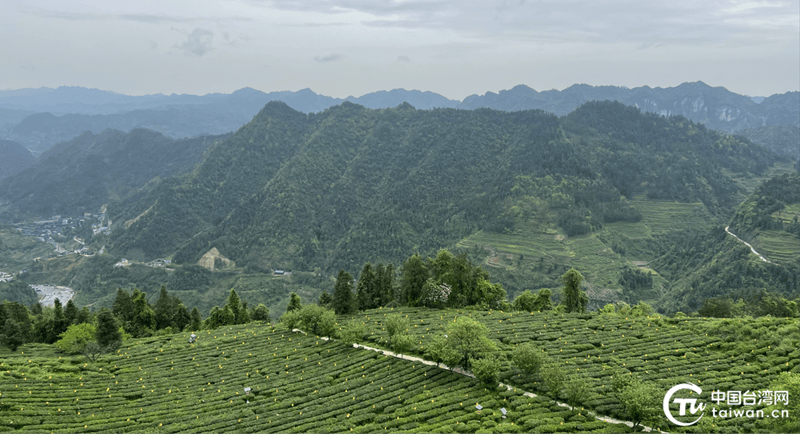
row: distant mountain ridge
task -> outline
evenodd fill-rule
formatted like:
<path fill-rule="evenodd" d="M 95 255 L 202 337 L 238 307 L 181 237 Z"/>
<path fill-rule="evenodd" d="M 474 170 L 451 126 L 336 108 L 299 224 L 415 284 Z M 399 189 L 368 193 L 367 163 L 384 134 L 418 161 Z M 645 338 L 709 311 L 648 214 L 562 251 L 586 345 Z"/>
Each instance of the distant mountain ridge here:
<path fill-rule="evenodd" d="M 28 150 L 21 145 L 12 141 L 0 139 L 0 180 L 7 177 L 15 175 L 28 167 L 34 162 L 34 157 Z"/>
<path fill-rule="evenodd" d="M 70 139 L 87 130 L 96 133 L 112 128 L 128 131 L 134 128 L 149 128 L 173 137 L 190 137 L 203 134 L 220 134 L 236 130 L 246 123 L 269 101 L 281 101 L 298 111 L 306 113 L 318 112 L 347 101 L 375 109 L 395 107 L 406 102 L 418 109 L 447 108 L 469 109 L 486 108 L 505 111 L 540 109 L 562 116 L 569 113 L 584 103 L 593 100 L 613 100 L 664 116 L 680 115 L 711 128 L 730 133 L 771 125 L 800 126 L 800 91 L 768 96 L 758 104 L 753 98 L 731 92 L 722 87 L 712 87 L 702 82 L 692 82 L 669 88 L 598 86 L 577 84 L 562 90 L 537 91 L 525 85 L 518 85 L 511 89 L 470 96 L 461 101 L 449 99 L 433 92 L 401 89 L 368 93 L 359 97 L 335 98 L 318 94 L 309 89 L 265 93 L 251 88 L 243 88 L 230 94 L 129 96 L 106 91 L 76 87 L 43 88 L 0 91 L 0 137 L 16 141 L 39 153 L 58 142 Z M 54 113 L 62 116 L 45 116 L 38 114 L 19 120 L 32 111 Z"/>

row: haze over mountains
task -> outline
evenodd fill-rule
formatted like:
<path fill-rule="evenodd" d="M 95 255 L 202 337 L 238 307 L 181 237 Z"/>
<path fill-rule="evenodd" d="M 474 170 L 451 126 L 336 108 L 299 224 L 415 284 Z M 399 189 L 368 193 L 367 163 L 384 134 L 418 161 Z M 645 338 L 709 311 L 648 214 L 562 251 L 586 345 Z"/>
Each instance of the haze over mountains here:
<path fill-rule="evenodd" d="M 306 113 L 319 112 L 346 100 L 370 108 L 389 108 L 405 102 L 418 109 L 445 108 L 475 109 L 486 108 L 507 111 L 541 109 L 559 115 L 567 114 L 585 102 L 593 100 L 614 100 L 662 115 L 680 115 L 718 130 L 747 135 L 749 129 L 782 125 L 800 128 L 800 92 L 789 92 L 762 98 L 753 98 L 733 93 L 721 87 L 711 87 L 701 81 L 670 88 L 595 86 L 577 84 L 563 90 L 551 90 L 539 92 L 523 84 L 502 92 L 468 96 L 462 101 L 452 100 L 435 93 L 401 89 L 374 92 L 359 97 L 335 98 L 317 94 L 309 89 L 266 93 L 250 88 L 244 88 L 230 94 L 129 96 L 95 89 L 68 87 L 0 91 L 0 138 L 17 141 L 38 154 L 60 141 L 70 140 L 84 131 L 99 133 L 108 128 L 130 131 L 135 128 L 147 128 L 175 138 L 228 133 L 236 130 L 247 122 L 269 101 L 282 101 L 294 109 Z"/>

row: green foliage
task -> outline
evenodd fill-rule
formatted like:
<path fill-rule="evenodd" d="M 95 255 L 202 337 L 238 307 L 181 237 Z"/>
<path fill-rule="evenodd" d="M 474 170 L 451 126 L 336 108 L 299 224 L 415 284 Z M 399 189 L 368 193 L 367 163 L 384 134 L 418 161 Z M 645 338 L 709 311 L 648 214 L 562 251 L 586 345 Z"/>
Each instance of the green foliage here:
<path fill-rule="evenodd" d="M 543 288 L 534 295 L 531 291 L 527 290 L 516 297 L 512 305 L 514 310 L 532 312 L 540 312 L 550 310 L 553 308 L 551 298 L 552 294 L 551 290 L 547 288 Z"/>
<path fill-rule="evenodd" d="M 9 282 L 0 282 L 0 301 L 6 300 L 12 302 L 18 302 L 28 306 L 35 304 L 38 300 L 36 293 L 27 283 L 18 279 L 14 279 Z"/>
<path fill-rule="evenodd" d="M 14 352 L 21 345 L 26 342 L 26 338 L 24 332 L 18 323 L 13 319 L 7 318 L 4 323 L 1 335 L 0 333 L 0 344 L 9 348 Z"/>
<path fill-rule="evenodd" d="M 661 416 L 661 410 L 659 398 L 663 392 L 633 376 L 628 372 L 618 372 L 613 375 L 612 383 L 613 393 L 619 401 L 623 409 L 625 415 L 634 425 L 634 430 L 641 424 L 650 422 Z"/>
<path fill-rule="evenodd" d="M 290 295 L 290 299 L 288 304 L 287 307 L 286 312 L 290 312 L 299 310 L 302 306 L 301 299 L 294 291 Z"/>
<path fill-rule="evenodd" d="M 346 344 L 350 345 L 361 342 L 364 337 L 366 333 L 366 326 L 360 321 L 353 319 L 344 326 L 339 334 L 342 341 Z"/>
<path fill-rule="evenodd" d="M 461 356 L 459 362 L 464 368 L 468 368 L 470 360 L 478 359 L 488 353 L 495 349 L 495 345 L 488 337 L 488 330 L 485 325 L 473 319 L 462 316 L 447 326 L 446 331 L 448 345 Z"/>
<path fill-rule="evenodd" d="M 521 345 L 516 346 L 512 354 L 512 361 L 516 366 L 530 377 L 539 374 L 540 370 L 547 360 L 547 357 L 545 352 L 538 348 L 532 343 L 528 342 Z"/>
<path fill-rule="evenodd" d="M 588 386 L 583 376 L 577 373 L 570 374 L 564 385 L 564 389 L 568 404 L 571 406 L 576 407 L 584 401 L 588 395 Z"/>
<path fill-rule="evenodd" d="M 250 315 L 251 319 L 254 321 L 271 322 L 271 319 L 269 315 L 269 311 L 263 303 L 261 303 L 256 307 L 255 307 Z"/>
<path fill-rule="evenodd" d="M 497 386 L 500 369 L 500 362 L 495 356 L 490 355 L 485 357 L 477 359 L 471 359 L 470 364 L 472 368 L 472 371 L 476 378 L 485 384 L 492 386 Z"/>
<path fill-rule="evenodd" d="M 545 363 L 541 370 L 541 374 L 544 383 L 550 396 L 555 399 L 559 399 L 561 391 L 562 390 L 567 379 L 566 373 L 556 363 L 552 362 Z"/>
<path fill-rule="evenodd" d="M 581 289 L 581 284 L 583 280 L 581 273 L 574 269 L 571 269 L 561 276 L 561 280 L 564 285 L 562 291 L 563 292 L 562 303 L 565 307 L 565 311 L 568 313 L 573 312 L 584 312 L 588 303 L 588 299 L 585 293 Z"/>
<path fill-rule="evenodd" d="M 94 340 L 97 331 L 94 325 L 90 324 L 79 324 L 75 325 L 72 325 L 64 332 L 60 335 L 61 339 L 57 341 L 54 345 L 64 352 L 72 354 L 78 354 L 82 353 L 88 343 Z"/>
<path fill-rule="evenodd" d="M 333 300 L 332 296 L 326 291 L 324 289 L 320 295 L 320 296 L 317 304 L 321 306 L 327 308 L 331 308 L 332 306 Z"/>
<path fill-rule="evenodd" d="M 97 329 L 96 338 L 97 342 L 101 347 L 108 348 L 114 348 L 122 342 L 122 336 L 119 331 L 119 325 L 112 312 L 104 308 L 97 314 Z"/>
<path fill-rule="evenodd" d="M 343 270 L 339 270 L 335 284 L 333 298 L 333 307 L 336 314 L 347 314 L 353 312 L 355 309 L 357 301 L 355 298 L 353 291 L 353 279 L 351 275 Z"/>
<path fill-rule="evenodd" d="M 789 413 L 788 417 L 763 419 L 761 422 L 774 432 L 792 433 L 800 431 L 800 389 L 800 373 L 792 372 L 782 372 L 777 379 L 770 383 L 768 390 L 775 391 L 787 391 L 789 398 L 789 404 L 777 403 L 768 406 L 763 410 L 765 415 L 772 415 L 773 411 L 777 410 L 776 415 L 782 411 L 787 409 Z"/>

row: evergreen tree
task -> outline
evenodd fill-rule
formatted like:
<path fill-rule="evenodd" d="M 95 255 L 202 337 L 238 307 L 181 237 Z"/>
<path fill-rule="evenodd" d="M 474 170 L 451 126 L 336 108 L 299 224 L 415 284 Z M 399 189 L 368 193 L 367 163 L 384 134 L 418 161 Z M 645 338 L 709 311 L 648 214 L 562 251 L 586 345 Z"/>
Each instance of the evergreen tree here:
<path fill-rule="evenodd" d="M 134 312 L 132 300 L 128 292 L 120 288 L 117 288 L 116 298 L 113 304 L 113 312 L 118 318 L 124 322 L 128 322 L 132 320 Z"/>
<path fill-rule="evenodd" d="M 172 319 L 172 327 L 174 331 L 181 331 L 185 329 L 185 327 L 191 323 L 192 319 L 188 310 L 186 306 L 182 303 L 180 303 L 175 311 L 175 314 Z"/>
<path fill-rule="evenodd" d="M 165 287 L 162 285 L 158 299 L 153 307 L 155 313 L 156 329 L 159 330 L 172 326 L 173 318 L 175 311 L 174 300 L 169 295 Z"/>
<path fill-rule="evenodd" d="M 151 336 L 156 328 L 156 321 L 155 312 L 146 299 L 146 295 L 147 294 L 135 288 L 132 296 L 133 312 L 131 334 L 135 337 L 144 337 Z"/>
<path fill-rule="evenodd" d="M 294 291 L 290 295 L 290 299 L 288 304 L 287 307 L 287 312 L 295 311 L 299 310 L 302 306 L 301 299 Z"/>
<path fill-rule="evenodd" d="M 401 298 L 400 302 L 412 306 L 417 306 L 423 295 L 423 288 L 428 278 L 428 271 L 426 266 L 419 254 L 414 254 L 403 263 L 401 271 Z"/>
<path fill-rule="evenodd" d="M 202 328 L 202 319 L 200 314 L 199 311 L 195 305 L 192 310 L 190 315 L 191 319 L 190 326 L 191 330 L 196 331 Z"/>
<path fill-rule="evenodd" d="M 346 314 L 350 313 L 354 310 L 353 289 L 353 279 L 351 275 L 340 268 L 335 284 L 333 298 L 333 307 L 336 314 Z"/>
<path fill-rule="evenodd" d="M 567 271 L 560 279 L 564 285 L 563 290 L 563 297 L 562 302 L 564 305 L 567 313 L 574 312 L 584 312 L 588 301 L 586 294 L 580 289 L 583 278 L 580 272 L 579 272 L 573 268 Z"/>
<path fill-rule="evenodd" d="M 64 310 L 64 315 L 68 326 L 77 323 L 78 309 L 71 298 L 67 303 Z"/>
<path fill-rule="evenodd" d="M 238 295 L 234 289 L 229 290 L 229 296 L 227 300 L 226 305 L 231 312 L 234 318 L 234 324 L 241 324 L 241 301 Z"/>
<path fill-rule="evenodd" d="M 330 308 L 332 303 L 332 298 L 330 294 L 325 290 L 324 289 L 320 295 L 320 296 L 317 304 L 321 306 L 326 308 Z"/>
<path fill-rule="evenodd" d="M 6 318 L 0 337 L 0 344 L 6 346 L 14 352 L 21 345 L 26 342 L 22 329 L 17 322 L 10 318 Z"/>
<path fill-rule="evenodd" d="M 30 310 L 32 315 L 40 315 L 43 313 L 43 309 L 41 303 L 37 301 L 35 304 L 33 304 Z"/>
<path fill-rule="evenodd" d="M 78 314 L 77 318 L 76 319 L 76 324 L 92 323 L 92 318 L 93 316 L 89 310 L 88 307 L 84 306 Z"/>
<path fill-rule="evenodd" d="M 376 299 L 379 299 L 375 277 L 371 264 L 368 261 L 363 268 L 357 284 L 357 294 L 358 308 L 361 310 L 371 309 L 377 307 Z"/>
<path fill-rule="evenodd" d="M 385 306 L 394 300 L 395 296 L 393 287 L 394 283 L 394 268 L 392 264 L 385 266 L 381 263 L 376 268 L 375 272 L 376 286 L 376 291 L 380 299 L 377 302 L 377 306 Z"/>
<path fill-rule="evenodd" d="M 96 339 L 98 344 L 103 348 L 111 349 L 119 345 L 122 340 L 122 336 L 119 330 L 120 328 L 115 317 L 111 311 L 103 307 L 97 316 L 97 326 Z"/>
<path fill-rule="evenodd" d="M 52 327 L 50 331 L 48 336 L 47 343 L 53 343 L 58 340 L 59 335 L 67 330 L 68 324 L 65 317 L 60 300 L 57 297 L 54 301 L 54 314 L 53 318 Z"/>

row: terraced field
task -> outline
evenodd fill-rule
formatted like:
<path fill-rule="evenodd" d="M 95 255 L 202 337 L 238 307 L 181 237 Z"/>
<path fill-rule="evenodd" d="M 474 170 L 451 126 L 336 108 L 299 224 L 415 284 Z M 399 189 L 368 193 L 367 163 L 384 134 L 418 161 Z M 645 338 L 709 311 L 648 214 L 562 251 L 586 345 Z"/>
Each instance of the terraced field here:
<path fill-rule="evenodd" d="M 0 431 L 27 432 L 475 432 L 622 432 L 619 426 L 594 420 L 583 410 L 568 410 L 546 399 L 525 397 L 520 390 L 488 389 L 473 379 L 449 371 L 399 359 L 267 325 L 252 324 L 202 332 L 193 346 L 183 334 L 131 341 L 115 354 L 107 355 L 92 364 L 82 358 L 61 356 L 49 345 L 22 346 L 17 352 L 0 351 Z M 508 419 L 502 419 L 500 408 L 508 409 Z M 476 403 L 484 407 L 478 414 Z"/>
<path fill-rule="evenodd" d="M 629 370 L 664 393 L 674 385 L 689 382 L 699 385 L 704 391 L 721 390 L 764 390 L 783 371 L 800 372 L 800 320 L 773 318 L 721 320 L 696 318 L 674 319 L 657 316 L 632 318 L 605 315 L 538 313 L 529 314 L 459 310 L 402 309 L 374 310 L 356 317 L 373 329 L 367 345 L 386 346 L 388 337 L 382 326 L 386 314 L 408 315 L 412 325 L 409 330 L 417 343 L 414 352 L 423 355 L 430 338 L 442 332 L 458 316 L 466 315 L 484 323 L 500 345 L 499 358 L 504 361 L 500 381 L 528 390 L 538 390 L 541 385 L 524 377 L 511 363 L 511 353 L 516 345 L 531 341 L 539 346 L 568 373 L 578 374 L 586 380 L 589 392 L 582 404 L 600 413 L 622 418 L 621 408 L 610 393 L 612 371 L 620 369 Z M 747 428 L 740 419 L 716 420 L 723 432 L 736 432 Z M 681 431 L 682 429 L 670 426 L 670 430 Z"/>
<path fill-rule="evenodd" d="M 785 264 L 797 264 L 800 259 L 800 239 L 793 235 L 784 231 L 774 230 L 762 230 L 752 244 L 756 250 L 764 256 L 767 260 Z"/>

